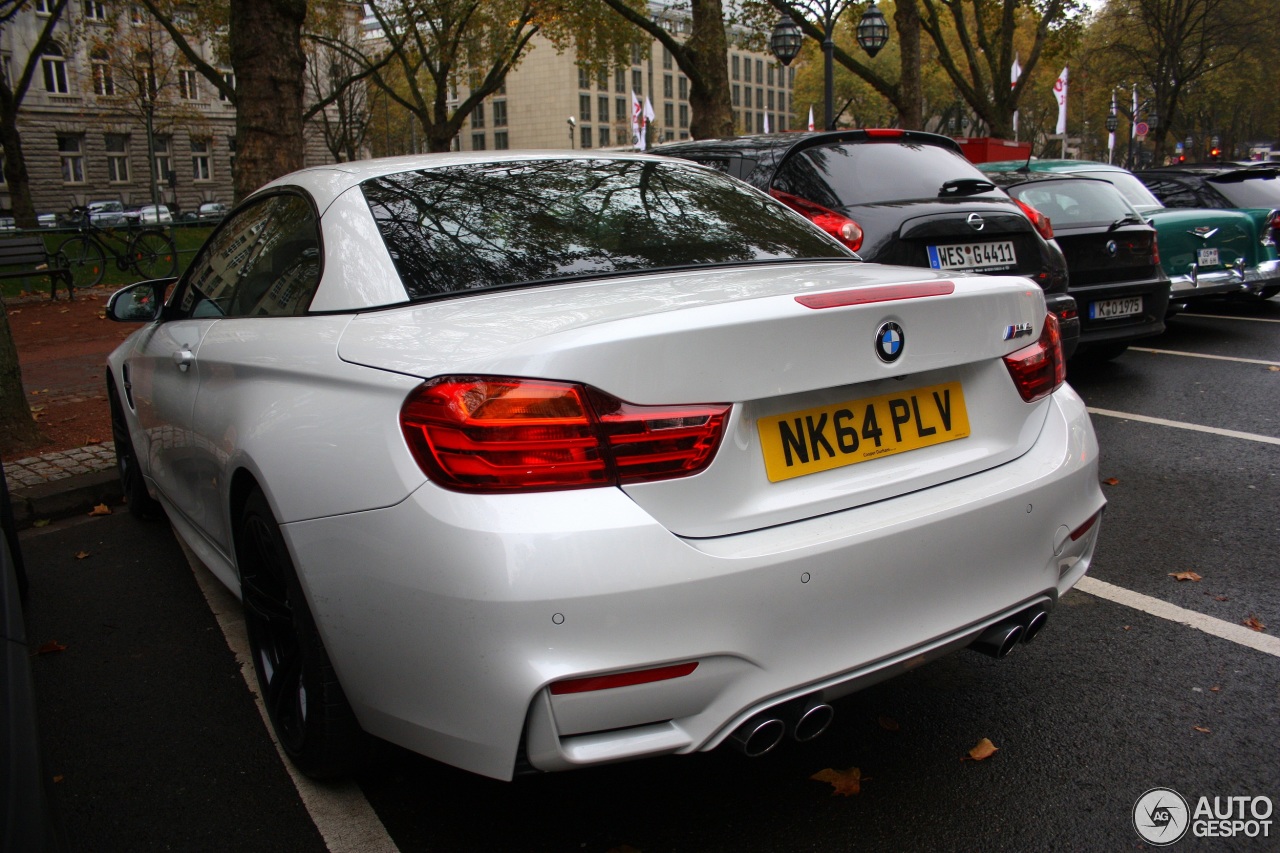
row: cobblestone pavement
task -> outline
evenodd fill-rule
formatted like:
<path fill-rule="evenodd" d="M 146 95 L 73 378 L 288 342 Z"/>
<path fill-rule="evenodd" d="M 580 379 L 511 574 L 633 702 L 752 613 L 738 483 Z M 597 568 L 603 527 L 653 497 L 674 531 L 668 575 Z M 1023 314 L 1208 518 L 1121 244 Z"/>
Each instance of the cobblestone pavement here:
<path fill-rule="evenodd" d="M 76 475 L 111 469 L 116 463 L 113 441 L 96 444 L 65 451 L 56 452 L 4 462 L 4 469 L 10 490 L 15 491 L 53 481 L 71 478 Z"/>

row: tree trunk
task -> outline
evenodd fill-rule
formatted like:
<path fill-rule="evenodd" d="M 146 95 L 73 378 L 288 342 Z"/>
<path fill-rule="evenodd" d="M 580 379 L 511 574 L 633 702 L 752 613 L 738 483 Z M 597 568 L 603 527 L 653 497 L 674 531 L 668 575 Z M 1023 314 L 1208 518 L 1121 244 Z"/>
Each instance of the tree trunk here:
<path fill-rule="evenodd" d="M 29 176 L 21 143 L 20 135 L 16 124 L 17 118 L 16 111 L 0 110 L 0 148 L 3 152 L 4 159 L 3 168 L 4 177 L 10 192 L 13 216 L 17 227 L 27 229 L 36 228 L 38 223 L 31 196 Z"/>
<path fill-rule="evenodd" d="M 23 384 L 16 350 L 3 301 L 0 299 L 0 454 L 8 455 L 13 451 L 40 443 L 43 436 L 32 416 Z"/>
<path fill-rule="evenodd" d="M 898 0 L 894 20 L 899 40 L 901 74 L 899 83 L 901 126 L 906 129 L 923 130 L 921 64 L 921 25 L 917 0 Z"/>
<path fill-rule="evenodd" d="M 304 143 L 303 129 L 305 57 L 301 41 L 302 26 L 306 13 L 306 0 L 230 0 L 230 55 L 236 78 L 237 101 L 235 195 L 237 202 L 265 183 L 304 166 Z"/>
<path fill-rule="evenodd" d="M 721 0 L 695 0 L 692 4 L 692 32 L 686 45 L 692 66 L 696 67 L 698 74 L 686 73 L 690 80 L 690 93 L 689 100 L 691 113 L 690 134 L 695 139 L 728 137 L 734 134 L 733 114 L 728 77 L 727 46 Z"/>

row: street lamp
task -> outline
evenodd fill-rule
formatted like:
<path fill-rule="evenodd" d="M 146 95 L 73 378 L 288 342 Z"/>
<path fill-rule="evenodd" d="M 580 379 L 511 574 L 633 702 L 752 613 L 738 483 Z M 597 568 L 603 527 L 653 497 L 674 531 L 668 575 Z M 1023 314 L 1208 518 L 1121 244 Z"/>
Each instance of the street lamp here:
<path fill-rule="evenodd" d="M 570 145 L 571 151 L 575 146 L 575 136 L 576 122 L 575 117 L 571 116 L 567 118 L 567 122 L 569 129 L 568 131 L 570 140 Z"/>
<path fill-rule="evenodd" d="M 805 0 L 796 5 L 819 19 L 823 31 L 825 129 L 834 129 L 835 120 L 833 86 L 833 32 L 839 16 L 852 4 L 852 0 Z M 889 36 L 887 21 L 873 1 L 858 23 L 856 33 L 858 44 L 873 58 L 887 43 Z M 785 67 L 799 54 L 802 31 L 789 14 L 784 14 L 775 27 L 770 38 L 770 48 L 774 55 Z"/>

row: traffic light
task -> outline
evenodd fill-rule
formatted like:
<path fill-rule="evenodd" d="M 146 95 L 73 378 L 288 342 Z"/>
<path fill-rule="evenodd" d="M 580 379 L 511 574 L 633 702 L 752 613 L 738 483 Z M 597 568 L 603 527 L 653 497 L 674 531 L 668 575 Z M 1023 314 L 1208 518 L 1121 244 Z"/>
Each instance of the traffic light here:
<path fill-rule="evenodd" d="M 1213 162 L 1217 162 L 1221 160 L 1221 149 L 1215 146 L 1209 150 L 1209 159 Z"/>

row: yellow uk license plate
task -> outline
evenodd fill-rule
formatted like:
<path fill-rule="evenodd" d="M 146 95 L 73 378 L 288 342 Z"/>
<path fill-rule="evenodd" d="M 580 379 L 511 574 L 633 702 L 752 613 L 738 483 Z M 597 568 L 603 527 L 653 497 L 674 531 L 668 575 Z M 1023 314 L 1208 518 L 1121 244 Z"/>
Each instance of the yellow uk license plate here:
<path fill-rule="evenodd" d="M 951 382 L 844 403 L 835 404 L 760 419 L 757 423 L 768 479 L 775 482 L 968 437 L 970 429 L 961 384 Z"/>

